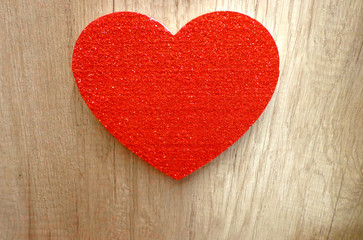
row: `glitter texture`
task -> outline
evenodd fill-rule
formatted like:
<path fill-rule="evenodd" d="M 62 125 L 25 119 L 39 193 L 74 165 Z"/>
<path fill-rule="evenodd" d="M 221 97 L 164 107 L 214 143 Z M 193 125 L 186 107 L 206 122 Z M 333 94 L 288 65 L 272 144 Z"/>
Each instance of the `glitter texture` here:
<path fill-rule="evenodd" d="M 212 160 L 234 143 L 249 129 L 262 113 L 273 94 L 278 80 L 279 70 L 279 59 L 277 47 L 271 35 L 259 22 L 243 14 L 228 11 L 205 14 L 189 22 L 174 36 L 162 24 L 147 16 L 138 13 L 126 12 L 113 13 L 99 18 L 91 23 L 84 29 L 76 43 L 73 54 L 72 68 L 80 92 L 89 108 L 110 133 L 129 149 L 156 168 L 175 179 L 181 179 Z"/>

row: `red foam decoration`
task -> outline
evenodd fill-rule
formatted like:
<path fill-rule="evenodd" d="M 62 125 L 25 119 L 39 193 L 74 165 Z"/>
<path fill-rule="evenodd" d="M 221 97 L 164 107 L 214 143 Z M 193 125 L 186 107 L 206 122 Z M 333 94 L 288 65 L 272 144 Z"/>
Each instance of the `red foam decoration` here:
<path fill-rule="evenodd" d="M 78 39 L 74 48 L 72 68 L 80 92 L 89 108 L 110 133 L 129 149 L 156 168 L 175 179 L 181 179 L 212 160 L 234 143 L 249 129 L 262 113 L 274 92 L 279 77 L 279 59 L 277 47 L 271 35 L 259 22 L 243 14 L 228 11 L 205 14 L 191 21 L 174 35 L 161 24 L 148 16 L 130 12 L 120 12 L 107 15 L 95 20 L 84 29 Z"/>

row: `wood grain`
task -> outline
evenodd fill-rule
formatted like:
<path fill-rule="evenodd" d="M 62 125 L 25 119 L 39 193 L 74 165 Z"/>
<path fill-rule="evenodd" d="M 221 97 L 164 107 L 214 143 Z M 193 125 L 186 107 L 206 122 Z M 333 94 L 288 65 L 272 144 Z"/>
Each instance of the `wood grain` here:
<path fill-rule="evenodd" d="M 363 2 L 359 0 L 306 0 L 302 1 L 292 0 L 271 1 L 265 0 L 219 0 L 207 1 L 135 0 L 131 1 L 109 0 L 1 0 L 0 15 L 0 141 L 0 239 L 167 239 L 186 240 L 210 239 L 214 240 L 267 239 L 363 239 L 363 58 L 362 54 L 363 34 Z M 112 137 L 91 113 L 78 92 L 71 70 L 71 57 L 74 44 L 82 29 L 95 18 L 116 11 L 135 11 L 146 14 L 162 22 L 174 33 L 194 17 L 216 10 L 229 10 L 241 12 L 255 18 L 270 30 L 278 45 L 281 61 L 279 84 L 272 100 L 256 124 L 236 143 L 211 163 L 181 181 L 175 181 L 156 170 L 130 152 Z"/>

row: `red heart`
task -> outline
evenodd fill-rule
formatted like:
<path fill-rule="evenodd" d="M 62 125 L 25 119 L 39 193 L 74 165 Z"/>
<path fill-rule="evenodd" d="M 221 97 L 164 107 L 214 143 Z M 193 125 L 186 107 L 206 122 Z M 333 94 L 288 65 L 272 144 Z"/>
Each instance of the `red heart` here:
<path fill-rule="evenodd" d="M 277 83 L 279 72 L 279 60 L 277 47 L 271 35 L 259 22 L 245 15 L 234 12 L 216 12 L 203 15 L 189 22 L 174 36 L 160 23 L 145 15 L 129 12 L 120 12 L 104 16 L 94 21 L 84 29 L 75 45 L 72 64 L 73 72 L 81 94 L 90 109 L 103 125 L 125 146 L 156 168 L 175 179 L 183 178 L 215 158 L 241 137 L 259 117 L 271 98 Z"/>

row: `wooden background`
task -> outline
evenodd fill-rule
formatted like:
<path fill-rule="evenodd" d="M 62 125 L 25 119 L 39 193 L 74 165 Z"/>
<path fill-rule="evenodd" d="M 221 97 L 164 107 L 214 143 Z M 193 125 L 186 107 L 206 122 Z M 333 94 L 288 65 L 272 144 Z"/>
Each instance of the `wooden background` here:
<path fill-rule="evenodd" d="M 129 239 L 138 240 L 157 239 L 178 240 L 303 239 L 363 239 L 363 57 L 362 53 L 363 29 L 363 1 L 359 0 L 228 0 L 201 1 L 191 0 L 130 0 L 0 0 L 0 239 Z M 156 170 L 130 152 L 112 137 L 91 113 L 78 92 L 71 70 L 71 57 L 74 44 L 82 29 L 93 20 L 108 13 L 127 10 L 144 13 L 158 20 L 175 32 L 191 19 L 205 13 L 217 10 L 232 10 L 247 14 L 264 24 L 274 37 L 279 48 L 281 61 L 279 84 L 272 100 L 258 121 L 238 142 L 209 164 L 183 180 L 176 181 Z"/>

